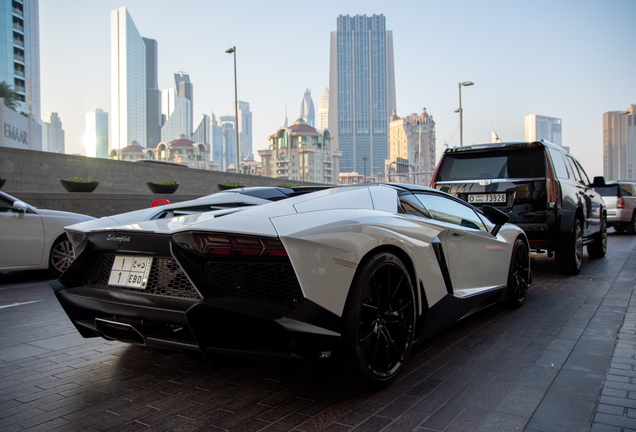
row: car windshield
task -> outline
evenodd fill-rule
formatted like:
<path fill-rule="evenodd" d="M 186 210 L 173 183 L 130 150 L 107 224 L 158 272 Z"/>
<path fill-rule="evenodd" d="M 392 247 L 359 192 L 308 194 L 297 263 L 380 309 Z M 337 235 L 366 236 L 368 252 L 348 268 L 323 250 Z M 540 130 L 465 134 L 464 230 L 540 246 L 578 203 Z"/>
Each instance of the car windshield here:
<path fill-rule="evenodd" d="M 520 149 L 484 151 L 447 153 L 444 158 L 436 181 L 442 181 L 485 179 L 512 179 L 545 177 L 545 160 L 542 147 Z"/>
<path fill-rule="evenodd" d="M 619 194 L 618 185 L 609 185 L 607 186 L 603 187 L 599 187 L 593 188 L 602 196 L 619 196 Z"/>

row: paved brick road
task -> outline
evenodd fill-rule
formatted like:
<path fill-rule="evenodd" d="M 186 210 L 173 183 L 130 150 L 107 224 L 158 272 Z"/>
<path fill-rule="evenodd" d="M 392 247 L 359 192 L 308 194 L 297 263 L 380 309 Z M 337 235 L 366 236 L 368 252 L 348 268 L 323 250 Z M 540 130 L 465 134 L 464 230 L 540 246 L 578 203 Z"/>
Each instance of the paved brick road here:
<path fill-rule="evenodd" d="M 17 284 L 26 275 L 0 275 L 0 431 L 42 430 L 149 431 L 231 430 L 236 431 L 446 431 L 617 431 L 636 430 L 636 299 L 632 298 L 636 276 L 636 237 L 611 234 L 608 257 L 602 260 L 585 260 L 583 274 L 570 278 L 555 274 L 554 261 L 541 256 L 532 257 L 535 280 L 526 305 L 516 310 L 496 306 L 468 319 L 415 349 L 399 382 L 381 392 L 363 392 L 334 381 L 315 381 L 300 368 L 254 363 L 241 363 L 216 371 L 179 353 L 163 354 L 145 348 L 80 337 L 57 303 L 48 284 L 41 279 Z"/>

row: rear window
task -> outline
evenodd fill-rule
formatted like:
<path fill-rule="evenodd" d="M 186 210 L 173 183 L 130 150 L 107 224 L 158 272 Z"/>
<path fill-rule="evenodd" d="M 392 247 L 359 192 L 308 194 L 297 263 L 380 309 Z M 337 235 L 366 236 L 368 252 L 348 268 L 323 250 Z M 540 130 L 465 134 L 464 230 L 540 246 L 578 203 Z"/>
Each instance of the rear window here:
<path fill-rule="evenodd" d="M 610 186 L 600 187 L 595 187 L 594 189 L 602 196 L 619 196 L 618 190 L 618 186 L 616 185 L 608 185 Z"/>
<path fill-rule="evenodd" d="M 447 153 L 444 158 L 437 177 L 436 181 L 470 180 L 479 179 L 515 179 L 545 177 L 545 158 L 542 147 L 538 147 L 509 150 L 496 150 L 490 151 Z"/>

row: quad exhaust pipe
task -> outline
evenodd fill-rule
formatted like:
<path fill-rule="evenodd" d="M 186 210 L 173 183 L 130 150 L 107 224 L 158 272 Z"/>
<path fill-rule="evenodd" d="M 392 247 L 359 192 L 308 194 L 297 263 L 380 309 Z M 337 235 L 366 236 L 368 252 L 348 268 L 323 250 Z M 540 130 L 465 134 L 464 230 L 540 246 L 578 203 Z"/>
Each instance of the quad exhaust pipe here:
<path fill-rule="evenodd" d="M 100 318 L 95 318 L 95 324 L 97 329 L 105 338 L 127 343 L 142 345 L 146 345 L 144 336 L 131 324 Z"/>

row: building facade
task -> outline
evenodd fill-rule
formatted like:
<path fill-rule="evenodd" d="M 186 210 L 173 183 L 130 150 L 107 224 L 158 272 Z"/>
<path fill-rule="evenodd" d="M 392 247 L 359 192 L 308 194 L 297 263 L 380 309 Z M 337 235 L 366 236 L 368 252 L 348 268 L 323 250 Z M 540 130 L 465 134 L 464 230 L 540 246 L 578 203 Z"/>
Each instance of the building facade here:
<path fill-rule="evenodd" d="M 392 31 L 387 31 L 385 17 L 381 15 L 367 15 L 345 16 L 340 15 L 337 20 L 337 30 L 331 34 L 329 96 L 329 129 L 334 135 L 334 147 L 343 153 L 339 168 L 345 172 L 361 171 L 364 163 L 363 158 L 368 158 L 371 176 L 384 171 L 385 161 L 388 157 L 389 118 L 396 105 Z"/>
<path fill-rule="evenodd" d="M 526 142 L 538 141 L 542 139 L 553 143 L 564 148 L 569 152 L 569 148 L 564 147 L 562 141 L 562 119 L 538 115 L 535 114 L 525 115 L 525 138 Z"/>
<path fill-rule="evenodd" d="M 43 133 L 43 150 L 55 153 L 65 153 L 65 133 L 62 127 L 62 123 L 57 112 L 50 112 L 48 115 L 44 124 Z"/>
<path fill-rule="evenodd" d="M 299 111 L 299 116 L 298 118 L 303 120 L 307 124 L 312 127 L 316 127 L 315 120 L 315 107 L 313 101 L 311 97 L 311 92 L 309 89 L 305 89 Z"/>
<path fill-rule="evenodd" d="M 203 114 L 203 118 L 192 135 L 192 140 L 196 143 L 201 143 L 205 144 L 210 149 L 210 116 Z"/>
<path fill-rule="evenodd" d="M 398 117 L 394 111 L 390 119 L 390 130 L 389 147 L 390 151 L 387 177 L 391 171 L 392 165 L 396 165 L 396 172 L 404 171 L 400 167 L 407 166 L 406 174 L 411 175 L 391 177 L 395 181 L 429 186 L 436 163 L 436 152 L 435 123 L 433 119 L 424 108 L 420 116 L 414 113 L 402 118 Z"/>
<path fill-rule="evenodd" d="M 270 144 L 268 150 L 258 150 L 261 160 L 261 171 L 263 176 L 283 179 L 315 182 L 329 184 L 338 184 L 338 169 L 341 152 L 332 150 L 331 143 L 331 136 L 329 130 L 318 131 L 300 119 L 288 127 L 281 126 L 275 133 L 268 138 Z"/>
<path fill-rule="evenodd" d="M 329 128 L 329 121 L 328 123 L 329 115 L 329 91 L 326 85 L 318 105 L 318 123 L 317 128 L 321 130 Z"/>
<path fill-rule="evenodd" d="M 636 118 L 635 105 L 631 104 L 625 111 L 614 111 L 603 113 L 603 169 L 604 175 L 607 181 L 627 180 L 632 181 L 636 180 Z"/>
<path fill-rule="evenodd" d="M 249 103 L 239 100 L 238 109 L 238 114 L 239 122 L 238 126 L 239 130 L 240 147 L 242 159 L 245 158 L 253 158 L 253 137 L 252 133 L 253 127 L 252 118 L 252 114 Z M 234 107 L 231 112 L 234 113 Z"/>
<path fill-rule="evenodd" d="M 111 12 L 111 149 L 120 149 L 126 147 L 130 142 L 137 141 L 142 147 L 147 147 L 147 96 L 146 65 L 146 45 L 125 6 Z"/>
<path fill-rule="evenodd" d="M 86 113 L 86 156 L 90 157 L 107 158 L 109 153 L 108 142 L 108 113 L 107 113 L 100 109 L 96 109 Z"/>
<path fill-rule="evenodd" d="M 161 92 L 158 87 L 158 48 L 156 40 L 141 37 L 145 45 L 146 59 L 146 118 L 147 140 L 147 145 L 150 149 L 156 147 L 161 140 L 161 128 L 162 124 L 161 107 Z"/>

